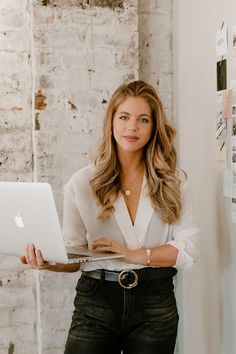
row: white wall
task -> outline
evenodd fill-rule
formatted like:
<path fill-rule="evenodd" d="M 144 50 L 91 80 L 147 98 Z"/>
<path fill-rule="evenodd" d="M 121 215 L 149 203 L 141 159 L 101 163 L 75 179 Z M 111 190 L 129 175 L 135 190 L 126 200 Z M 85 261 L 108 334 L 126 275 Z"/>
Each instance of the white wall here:
<path fill-rule="evenodd" d="M 225 204 L 222 195 L 222 174 L 217 168 L 216 158 L 215 125 L 216 99 L 216 54 L 215 43 L 216 33 L 223 21 L 230 26 L 236 23 L 236 2 L 232 0 L 200 0 L 196 2 L 187 0 L 178 1 L 174 0 L 174 74 L 175 96 L 175 110 L 178 132 L 178 145 L 181 167 L 187 170 L 191 178 L 197 216 L 202 230 L 201 234 L 200 259 L 198 265 L 184 276 L 184 314 L 185 320 L 183 342 L 184 349 L 180 354 L 236 354 L 236 348 L 235 332 L 236 326 L 236 283 L 235 279 L 236 259 L 236 228 L 229 220 L 228 200 Z"/>

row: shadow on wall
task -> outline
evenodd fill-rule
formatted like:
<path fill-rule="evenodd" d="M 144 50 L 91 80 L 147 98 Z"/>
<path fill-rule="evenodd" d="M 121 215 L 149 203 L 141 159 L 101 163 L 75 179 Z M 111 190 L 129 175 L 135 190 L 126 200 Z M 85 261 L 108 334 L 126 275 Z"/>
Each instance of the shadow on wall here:
<path fill-rule="evenodd" d="M 75 0 L 38 0 L 39 4 L 43 5 L 44 6 L 50 5 L 55 6 L 62 6 L 64 5 L 68 7 L 69 6 L 79 6 L 83 8 L 85 8 L 89 6 L 94 7 L 100 7 L 119 8 L 124 8 L 124 0 Z"/>

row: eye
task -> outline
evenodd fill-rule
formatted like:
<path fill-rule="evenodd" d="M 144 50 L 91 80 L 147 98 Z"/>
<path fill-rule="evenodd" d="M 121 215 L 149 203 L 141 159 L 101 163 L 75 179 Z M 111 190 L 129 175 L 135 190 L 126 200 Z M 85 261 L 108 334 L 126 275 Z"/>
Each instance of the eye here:
<path fill-rule="evenodd" d="M 119 117 L 120 120 L 124 120 L 124 121 L 128 120 L 129 117 L 124 115 L 120 116 Z"/>
<path fill-rule="evenodd" d="M 140 117 L 139 120 L 141 123 L 147 123 L 151 120 L 145 117 Z"/>

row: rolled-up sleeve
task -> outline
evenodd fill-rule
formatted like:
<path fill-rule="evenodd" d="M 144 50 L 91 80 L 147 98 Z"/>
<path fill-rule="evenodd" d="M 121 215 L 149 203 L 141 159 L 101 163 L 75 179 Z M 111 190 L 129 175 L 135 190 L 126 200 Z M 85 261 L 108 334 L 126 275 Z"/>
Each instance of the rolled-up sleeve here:
<path fill-rule="evenodd" d="M 86 230 L 78 208 L 76 204 L 76 193 L 71 182 L 64 186 L 64 192 L 63 215 L 63 219 L 62 230 L 65 246 L 70 247 L 76 247 L 85 245 L 87 243 L 86 238 Z"/>
<path fill-rule="evenodd" d="M 178 222 L 171 227 L 172 231 L 172 239 L 166 243 L 173 246 L 178 249 L 178 254 L 176 263 L 174 267 L 179 269 L 183 269 L 191 267 L 198 259 L 199 247 L 199 235 L 200 229 L 196 223 L 194 216 L 193 207 L 193 201 L 192 194 L 189 181 L 187 179 L 181 183 L 182 205 L 182 209 L 180 218 Z"/>

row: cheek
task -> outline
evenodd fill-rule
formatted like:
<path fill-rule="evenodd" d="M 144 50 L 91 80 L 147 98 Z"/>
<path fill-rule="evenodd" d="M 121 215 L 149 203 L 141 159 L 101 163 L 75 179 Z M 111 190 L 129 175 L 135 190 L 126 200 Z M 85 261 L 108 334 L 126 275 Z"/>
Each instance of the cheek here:
<path fill-rule="evenodd" d="M 119 130 L 116 124 L 114 122 L 113 127 L 113 136 L 116 142 L 117 142 L 117 140 L 119 136 Z"/>
<path fill-rule="evenodd" d="M 150 140 L 152 133 L 152 129 L 149 129 L 146 133 L 145 139 L 146 138 L 145 140 L 148 141 Z"/>
<path fill-rule="evenodd" d="M 118 124 L 116 123 L 118 122 L 114 122 L 113 125 L 113 135 L 116 136 L 120 134 L 122 130 L 120 125 Z"/>
<path fill-rule="evenodd" d="M 113 137 L 116 143 L 117 143 L 118 138 L 117 135 L 116 131 L 113 131 Z"/>

